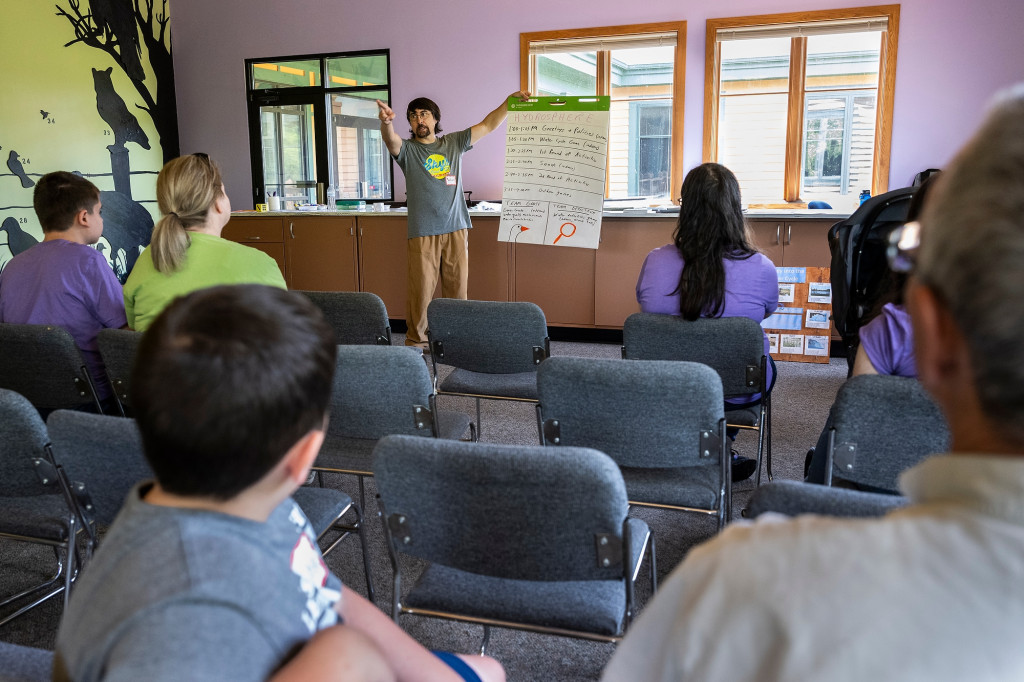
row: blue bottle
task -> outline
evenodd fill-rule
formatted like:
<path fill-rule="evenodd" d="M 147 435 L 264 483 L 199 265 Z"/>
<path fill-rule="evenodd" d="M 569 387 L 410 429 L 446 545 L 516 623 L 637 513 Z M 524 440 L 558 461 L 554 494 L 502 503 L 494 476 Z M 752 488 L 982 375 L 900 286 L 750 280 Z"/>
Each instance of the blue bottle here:
<path fill-rule="evenodd" d="M 862 204 L 869 199 L 871 195 L 869 190 L 865 189 L 860 192 L 859 199 L 859 203 Z"/>

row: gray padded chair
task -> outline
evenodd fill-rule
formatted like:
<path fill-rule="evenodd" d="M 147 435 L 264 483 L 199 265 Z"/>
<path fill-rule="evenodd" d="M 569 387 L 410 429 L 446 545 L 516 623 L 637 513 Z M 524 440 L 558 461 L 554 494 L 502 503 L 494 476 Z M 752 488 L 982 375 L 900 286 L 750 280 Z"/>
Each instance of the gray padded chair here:
<path fill-rule="evenodd" d="M 645 522 L 627 517 L 628 503 L 624 483 L 615 462 L 600 452 L 583 448 L 549 448 L 471 443 L 393 436 L 382 439 L 375 450 L 374 468 L 382 517 L 394 572 L 392 615 L 396 622 L 402 613 L 456 620 L 485 626 L 481 653 L 485 652 L 491 625 L 608 642 L 620 641 L 635 611 L 634 588 L 644 553 L 653 540 Z M 401 588 L 403 554 L 430 562 L 406 595 Z"/>
<path fill-rule="evenodd" d="M 840 388 L 832 409 L 826 464 L 825 485 L 832 485 L 833 475 L 849 483 L 878 492 L 898 493 L 898 475 L 931 454 L 946 452 L 950 444 L 950 435 L 944 416 L 916 379 L 881 375 L 861 375 L 850 378 Z"/>
<path fill-rule="evenodd" d="M 71 550 L 78 526 L 73 507 L 55 475 L 47 475 L 46 469 L 52 470 L 52 465 L 40 471 L 37 461 L 49 462 L 49 438 L 46 427 L 37 410 L 26 398 L 12 391 L 0 389 L 0 537 L 51 546 L 56 556 L 56 570 L 46 581 L 0 600 L 0 607 L 7 607 L 31 598 L 31 602 L 0 618 L 0 626 L 5 624 L 39 604 L 63 592 L 66 607 L 68 591 L 77 569 L 75 552 Z"/>
<path fill-rule="evenodd" d="M 480 398 L 533 402 L 537 401 L 536 371 L 541 362 L 551 354 L 544 312 L 536 305 L 528 302 L 471 301 L 455 299 L 434 299 L 428 306 L 428 331 L 436 391 L 440 395 L 466 396 L 476 399 L 476 430 L 480 434 Z M 442 381 L 438 381 L 438 364 L 455 368 Z"/>
<path fill-rule="evenodd" d="M 380 297 L 370 292 L 300 291 L 320 309 L 329 325 L 334 329 L 337 343 L 341 345 L 391 345 L 391 330 L 387 311 L 384 303 Z"/>
<path fill-rule="evenodd" d="M 127 413 L 126 408 L 130 406 L 130 376 L 138 346 L 142 336 L 142 332 L 125 329 L 103 329 L 98 333 L 97 340 L 101 357 L 103 361 L 106 373 L 122 416 Z"/>
<path fill-rule="evenodd" d="M 48 325 L 29 325 L 0 323 L 0 387 L 17 392 L 26 398 L 41 411 L 65 408 L 87 408 L 102 412 L 92 380 L 72 336 L 64 328 Z"/>
<path fill-rule="evenodd" d="M 89 532 L 89 554 L 96 543 L 95 526 L 110 526 L 133 487 L 138 483 L 153 478 L 153 473 L 145 457 L 141 437 L 134 420 L 58 409 L 47 420 L 51 440 L 53 456 L 63 481 L 76 503 L 80 522 Z M 352 531 L 360 534 L 369 595 L 373 598 L 373 589 L 361 511 L 346 493 L 337 490 L 302 487 L 293 494 L 293 499 L 302 508 L 323 546 L 325 539 L 331 531 L 341 533 L 322 553 L 327 554 Z M 351 509 L 357 515 L 356 523 L 348 526 L 340 521 Z"/>
<path fill-rule="evenodd" d="M 377 441 L 385 435 L 402 434 L 453 439 L 461 438 L 469 429 L 471 439 L 476 439 L 468 416 L 457 412 L 439 412 L 435 410 L 433 389 L 426 364 L 416 350 L 402 346 L 338 346 L 327 433 L 314 467 L 315 471 L 339 473 L 358 477 L 361 503 L 365 509 L 364 477 L 372 475 L 372 451 Z"/>
<path fill-rule="evenodd" d="M 551 357 L 541 365 L 538 374 L 540 401 L 537 409 L 545 444 L 594 448 L 607 454 L 620 466 L 631 504 L 701 513 L 717 517 L 720 529 L 728 522 L 731 510 L 731 459 L 726 443 L 721 381 L 713 369 L 697 363 L 670 361 L 628 362 L 621 360 Z"/>
<path fill-rule="evenodd" d="M 752 399 L 758 393 L 761 397 L 755 405 L 741 409 L 726 409 L 727 427 L 758 431 L 756 485 L 760 485 L 762 460 L 765 466 L 769 480 L 773 478 L 771 466 L 771 401 L 767 381 L 768 359 L 764 351 L 764 333 L 759 324 L 747 318 L 703 318 L 689 322 L 677 316 L 644 313 L 634 313 L 624 323 L 622 356 L 626 359 L 655 360 L 679 360 L 702 363 L 711 367 L 720 375 L 724 398 Z"/>
<path fill-rule="evenodd" d="M 28 647 L 0 641 L 0 682 L 49 682 L 52 678 L 52 672 L 54 655 L 52 651 Z"/>
<path fill-rule="evenodd" d="M 872 517 L 881 516 L 907 505 L 909 501 L 902 496 L 865 492 L 824 486 L 794 481 L 783 480 L 768 483 L 757 488 L 751 498 L 746 514 L 753 519 L 767 511 L 790 516 L 809 514 L 839 517 Z"/>

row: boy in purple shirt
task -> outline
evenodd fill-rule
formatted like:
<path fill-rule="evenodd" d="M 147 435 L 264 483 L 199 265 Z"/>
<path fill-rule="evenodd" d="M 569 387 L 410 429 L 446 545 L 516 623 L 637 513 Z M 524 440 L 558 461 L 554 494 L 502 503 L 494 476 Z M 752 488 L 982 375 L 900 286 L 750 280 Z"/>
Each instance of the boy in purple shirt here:
<path fill-rule="evenodd" d="M 43 176 L 36 185 L 33 198 L 34 208 L 44 233 L 43 241 L 18 255 L 0 272 L 0 322 L 27 324 L 47 324 L 63 327 L 70 333 L 81 352 L 101 401 L 109 399 L 112 395 L 98 351 L 96 336 L 101 329 L 126 327 L 122 288 L 103 255 L 91 247 L 102 235 L 103 223 L 99 190 L 90 181 L 68 172 L 58 171 Z"/>

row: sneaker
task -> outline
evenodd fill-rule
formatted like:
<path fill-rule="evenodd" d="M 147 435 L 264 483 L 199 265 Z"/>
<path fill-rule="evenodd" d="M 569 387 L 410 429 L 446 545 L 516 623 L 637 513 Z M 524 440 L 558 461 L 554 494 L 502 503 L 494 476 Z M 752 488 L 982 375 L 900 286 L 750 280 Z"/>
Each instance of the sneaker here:
<path fill-rule="evenodd" d="M 741 456 L 734 450 L 732 450 L 732 481 L 737 482 L 745 480 L 751 477 L 754 473 L 756 469 L 756 460 Z"/>

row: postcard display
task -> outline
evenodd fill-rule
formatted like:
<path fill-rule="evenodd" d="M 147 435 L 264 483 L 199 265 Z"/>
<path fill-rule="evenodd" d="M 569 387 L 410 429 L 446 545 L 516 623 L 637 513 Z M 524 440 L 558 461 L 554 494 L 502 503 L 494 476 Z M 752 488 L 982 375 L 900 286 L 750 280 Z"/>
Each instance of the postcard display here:
<path fill-rule="evenodd" d="M 610 97 L 566 97 L 534 97 L 524 102 L 510 97 L 507 121 L 506 156 L 498 241 L 596 249 L 599 245 L 606 176 Z"/>
<path fill-rule="evenodd" d="M 775 313 L 760 323 L 769 338 L 771 356 L 777 361 L 789 361 L 823 363 L 829 363 L 829 349 L 832 327 L 830 269 L 815 267 L 778 267 L 779 305 Z"/>

